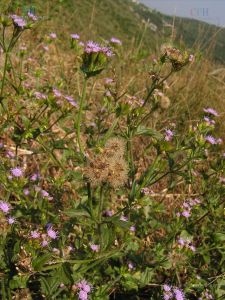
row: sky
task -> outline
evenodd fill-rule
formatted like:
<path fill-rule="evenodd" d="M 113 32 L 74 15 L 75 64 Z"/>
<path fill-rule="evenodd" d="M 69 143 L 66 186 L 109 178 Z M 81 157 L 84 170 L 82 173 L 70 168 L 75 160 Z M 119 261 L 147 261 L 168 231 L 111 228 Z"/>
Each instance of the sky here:
<path fill-rule="evenodd" d="M 142 3 L 161 12 L 165 14 L 178 16 L 192 18 L 200 20 L 217 25 L 218 26 L 225 27 L 225 0 L 138 0 Z"/>

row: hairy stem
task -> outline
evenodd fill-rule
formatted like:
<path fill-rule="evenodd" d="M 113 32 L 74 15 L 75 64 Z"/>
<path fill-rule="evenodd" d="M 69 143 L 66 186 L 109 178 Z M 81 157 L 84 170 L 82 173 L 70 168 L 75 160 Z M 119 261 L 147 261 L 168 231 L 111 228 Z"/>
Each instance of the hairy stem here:
<path fill-rule="evenodd" d="M 82 94 L 81 96 L 79 110 L 78 115 L 77 132 L 77 138 L 80 152 L 84 158 L 84 151 L 83 146 L 81 142 L 80 135 L 81 124 L 82 118 L 83 105 L 85 100 L 86 94 L 87 83 L 87 79 L 85 76 L 83 87 Z"/>

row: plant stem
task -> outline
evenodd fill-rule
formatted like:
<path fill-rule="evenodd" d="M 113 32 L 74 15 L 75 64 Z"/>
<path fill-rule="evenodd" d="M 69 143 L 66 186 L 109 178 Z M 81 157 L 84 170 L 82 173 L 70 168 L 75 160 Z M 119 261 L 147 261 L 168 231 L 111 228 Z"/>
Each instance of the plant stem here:
<path fill-rule="evenodd" d="M 98 219 L 100 225 L 102 218 L 103 201 L 103 196 L 104 186 L 102 185 L 100 189 L 100 195 L 99 204 L 98 215 Z"/>
<path fill-rule="evenodd" d="M 0 97 L 0 101 L 2 101 L 3 94 L 4 90 L 5 81 L 6 77 L 6 73 L 8 60 L 9 55 L 8 50 L 5 54 L 5 60 L 3 72 L 3 75 L 1 87 Z"/>
<path fill-rule="evenodd" d="M 79 110 L 78 115 L 77 132 L 77 137 L 80 153 L 81 153 L 83 158 L 84 158 L 84 151 L 80 138 L 80 131 L 82 115 L 84 101 L 85 101 L 86 94 L 87 82 L 87 77 L 85 77 L 83 85 L 82 95 L 81 96 Z"/>

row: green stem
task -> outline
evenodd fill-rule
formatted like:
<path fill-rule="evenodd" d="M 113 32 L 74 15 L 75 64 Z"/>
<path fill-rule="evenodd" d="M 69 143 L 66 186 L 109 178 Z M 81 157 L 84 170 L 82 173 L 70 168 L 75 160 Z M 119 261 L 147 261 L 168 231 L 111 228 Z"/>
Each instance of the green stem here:
<path fill-rule="evenodd" d="M 3 72 L 3 75 L 1 87 L 0 97 L 0 101 L 2 101 L 2 97 L 3 95 L 5 82 L 6 78 L 6 74 L 8 59 L 9 55 L 8 50 L 5 54 L 5 60 Z"/>
<path fill-rule="evenodd" d="M 104 186 L 101 186 L 100 191 L 99 207 L 98 212 L 98 218 L 99 224 L 101 223 L 102 219 L 103 202 L 103 196 Z"/>
<path fill-rule="evenodd" d="M 79 110 L 78 115 L 77 132 L 77 138 L 80 152 L 84 158 L 84 150 L 81 142 L 80 135 L 81 121 L 82 117 L 83 105 L 85 100 L 86 94 L 87 83 L 87 79 L 85 76 L 83 87 L 82 94 L 81 96 Z"/>

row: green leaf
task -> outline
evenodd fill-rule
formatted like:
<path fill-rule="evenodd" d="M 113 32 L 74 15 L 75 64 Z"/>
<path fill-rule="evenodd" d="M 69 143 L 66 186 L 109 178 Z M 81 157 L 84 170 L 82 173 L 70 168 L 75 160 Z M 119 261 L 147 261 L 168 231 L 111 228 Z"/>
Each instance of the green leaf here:
<path fill-rule="evenodd" d="M 140 281 L 143 286 L 144 286 L 148 285 L 151 281 L 154 274 L 154 270 L 149 268 L 146 268 L 144 272 L 142 273 L 141 274 Z"/>
<path fill-rule="evenodd" d="M 64 211 L 64 214 L 68 216 L 73 218 L 74 217 L 90 217 L 90 215 L 87 211 L 79 209 L 72 209 Z"/>
<path fill-rule="evenodd" d="M 51 256 L 51 255 L 52 254 L 48 253 L 46 254 L 45 254 L 41 256 L 36 258 L 32 261 L 32 265 L 34 269 L 34 270 L 39 271 L 41 271 L 44 265 L 50 260 Z"/>
<path fill-rule="evenodd" d="M 135 133 L 136 136 L 141 135 L 153 137 L 157 139 L 157 140 L 161 140 L 163 137 L 164 136 L 157 131 L 151 128 L 147 128 L 143 126 L 138 126 L 138 127 Z"/>

